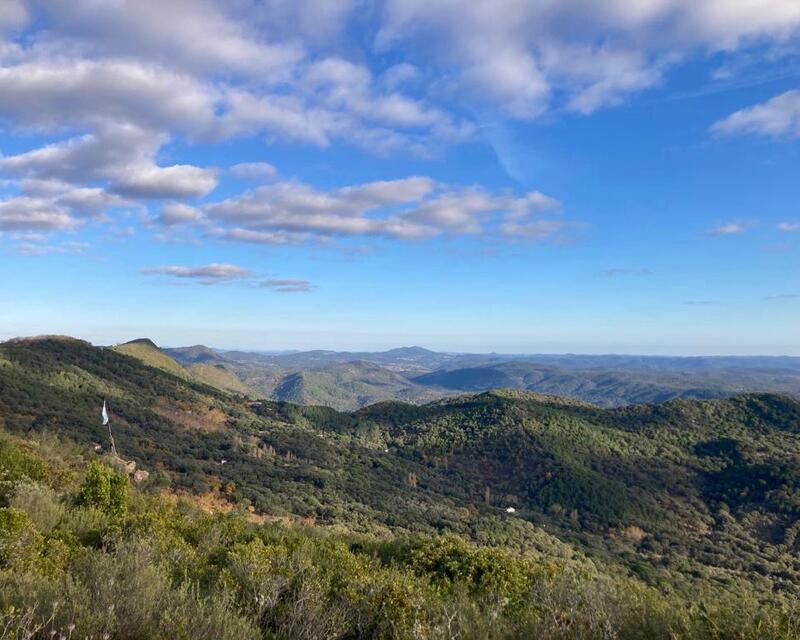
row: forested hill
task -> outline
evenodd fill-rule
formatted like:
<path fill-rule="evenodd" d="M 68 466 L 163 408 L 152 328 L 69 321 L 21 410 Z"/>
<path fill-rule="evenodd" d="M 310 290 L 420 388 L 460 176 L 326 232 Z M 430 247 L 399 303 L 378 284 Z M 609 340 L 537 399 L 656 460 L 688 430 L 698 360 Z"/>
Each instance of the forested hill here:
<path fill-rule="evenodd" d="M 800 357 L 691 357 L 558 355 L 536 354 L 461 354 L 439 353 L 416 347 L 364 353 L 321 351 L 270 354 L 238 351 L 218 351 L 201 345 L 160 350 L 158 354 L 144 353 L 139 339 L 133 346 L 119 345 L 131 355 L 138 355 L 148 364 L 170 369 L 179 363 L 198 378 L 214 385 L 259 397 L 308 405 L 321 404 L 343 410 L 352 410 L 384 400 L 397 400 L 418 404 L 448 396 L 506 388 L 566 396 L 608 407 L 661 402 L 676 398 L 714 399 L 755 392 L 780 393 L 800 398 Z"/>
<path fill-rule="evenodd" d="M 146 365 L 130 356 L 73 339 L 49 338 L 8 342 L 0 345 L 0 422 L 8 432 L 29 436 L 45 432 L 75 441 L 86 451 L 108 439 L 99 417 L 101 402 L 107 400 L 119 452 L 150 472 L 148 491 L 189 492 L 215 504 L 248 506 L 256 517 L 296 519 L 367 535 L 453 532 L 477 542 L 565 557 L 584 553 L 612 571 L 620 571 L 657 588 L 688 593 L 709 588 L 730 594 L 745 587 L 770 598 L 773 593 L 800 594 L 800 410 L 798 401 L 776 395 L 752 394 L 725 400 L 674 400 L 664 404 L 602 409 L 580 402 L 522 392 L 490 392 L 443 400 L 421 406 L 386 401 L 351 413 L 285 403 L 255 402 Z"/>

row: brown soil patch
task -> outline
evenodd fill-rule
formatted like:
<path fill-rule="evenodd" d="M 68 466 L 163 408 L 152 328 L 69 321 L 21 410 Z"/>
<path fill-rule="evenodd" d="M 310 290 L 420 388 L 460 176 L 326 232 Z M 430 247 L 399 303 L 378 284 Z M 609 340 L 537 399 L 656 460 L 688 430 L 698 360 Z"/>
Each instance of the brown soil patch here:
<path fill-rule="evenodd" d="M 199 406 L 171 403 L 160 399 L 153 407 L 153 412 L 188 430 L 200 431 L 210 433 L 225 431 L 227 425 L 227 418 L 225 414 L 217 409 Z"/>

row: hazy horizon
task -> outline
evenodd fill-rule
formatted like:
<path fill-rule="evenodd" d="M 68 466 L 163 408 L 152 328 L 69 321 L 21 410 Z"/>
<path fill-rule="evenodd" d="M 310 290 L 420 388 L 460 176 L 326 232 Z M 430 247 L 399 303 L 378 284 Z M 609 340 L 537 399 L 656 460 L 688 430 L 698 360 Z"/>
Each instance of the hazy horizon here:
<path fill-rule="evenodd" d="M 364 350 L 416 343 L 447 351 L 800 355 L 800 182 L 797 177 L 800 130 L 800 8 L 782 0 L 690 3 L 677 0 L 598 3 L 513 3 L 498 13 L 485 3 L 425 3 L 403 0 L 276 3 L 203 0 L 118 2 L 6 0 L 0 7 L 0 291 L 0 336 L 67 333 L 100 342 L 145 335 L 167 344 L 206 342 L 225 348 Z"/>
<path fill-rule="evenodd" d="M 438 348 L 428 343 L 408 342 L 364 343 L 360 345 L 335 347 L 328 344 L 312 343 L 306 346 L 244 345 L 240 344 L 222 345 L 210 338 L 206 340 L 165 341 L 151 335 L 125 335 L 121 338 L 99 339 L 89 334 L 77 334 L 54 331 L 44 331 L 30 334 L 20 334 L 0 333 L 0 341 L 48 336 L 65 336 L 84 340 L 96 346 L 109 346 L 141 339 L 150 339 L 159 347 L 169 349 L 194 346 L 203 346 L 220 351 L 237 351 L 274 354 L 313 351 L 323 351 L 369 353 L 378 353 L 394 349 L 418 347 L 438 353 L 474 355 L 521 356 L 559 356 L 563 355 L 586 356 L 630 356 L 653 357 L 769 357 L 800 357 L 800 353 L 739 352 L 639 351 L 605 350 L 538 349 L 502 350 L 487 348 L 466 349 L 456 348 Z"/>

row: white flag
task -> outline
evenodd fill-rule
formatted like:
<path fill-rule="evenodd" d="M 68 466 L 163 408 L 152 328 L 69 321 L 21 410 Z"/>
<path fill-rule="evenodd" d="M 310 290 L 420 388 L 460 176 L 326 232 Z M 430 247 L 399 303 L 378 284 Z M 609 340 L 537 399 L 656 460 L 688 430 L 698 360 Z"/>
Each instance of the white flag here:
<path fill-rule="evenodd" d="M 107 425 L 109 423 L 109 419 L 106 406 L 106 402 L 104 400 L 102 410 L 102 423 L 103 425 Z"/>

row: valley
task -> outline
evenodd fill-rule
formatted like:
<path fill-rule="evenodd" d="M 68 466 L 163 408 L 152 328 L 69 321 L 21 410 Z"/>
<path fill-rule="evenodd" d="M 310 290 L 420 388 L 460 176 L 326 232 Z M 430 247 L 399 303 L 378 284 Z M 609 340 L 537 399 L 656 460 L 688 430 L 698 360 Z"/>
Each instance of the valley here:
<path fill-rule="evenodd" d="M 159 349 L 153 342 L 144 340 L 115 347 L 136 356 L 129 345 L 137 343 L 142 360 L 172 373 L 180 369 L 213 386 L 250 396 L 307 405 L 323 405 L 345 411 L 357 409 L 383 400 L 395 400 L 417 404 L 465 393 L 504 388 L 569 397 L 607 407 L 662 402 L 676 398 L 721 398 L 748 392 L 780 393 L 800 397 L 800 358 L 778 357 L 696 357 L 466 354 L 439 353 L 418 347 L 399 348 L 383 352 L 353 352 L 315 351 L 278 354 L 216 350 L 203 346 Z"/>

